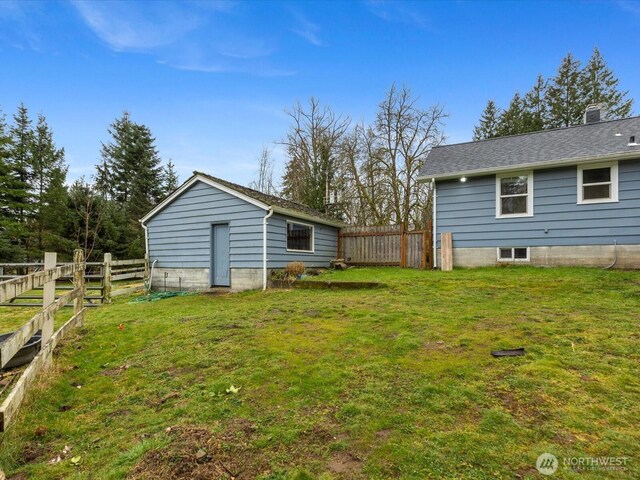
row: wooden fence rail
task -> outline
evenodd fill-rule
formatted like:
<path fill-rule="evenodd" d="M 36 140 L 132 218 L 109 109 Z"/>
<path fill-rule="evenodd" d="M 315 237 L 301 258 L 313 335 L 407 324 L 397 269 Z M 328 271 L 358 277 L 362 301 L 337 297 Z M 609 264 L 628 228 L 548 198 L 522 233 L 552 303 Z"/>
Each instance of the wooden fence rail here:
<path fill-rule="evenodd" d="M 27 307 L 35 307 L 40 306 L 44 293 L 40 295 L 36 293 L 44 290 L 43 284 L 51 280 L 52 274 L 58 282 L 71 281 L 70 263 L 57 264 L 57 271 L 45 275 L 45 269 L 49 269 L 53 265 L 47 265 L 45 256 L 45 263 L 40 262 L 26 263 L 0 263 L 0 281 L 3 285 L 0 289 L 0 306 Z M 112 297 L 131 292 L 140 288 L 143 284 L 127 285 L 123 287 L 115 282 L 138 279 L 142 281 L 148 277 L 148 259 L 111 260 L 111 254 L 106 253 L 102 262 L 85 262 L 85 271 L 84 278 L 87 282 L 84 298 L 88 307 L 94 307 L 104 303 L 109 303 Z M 53 294 L 55 299 L 55 291 L 69 291 L 74 289 L 70 285 L 58 283 Z"/>
<path fill-rule="evenodd" d="M 42 330 L 41 350 L 22 373 L 8 395 L 0 405 L 0 431 L 5 431 L 15 416 L 23 400 L 28 388 L 35 380 L 39 372 L 50 365 L 54 348 L 67 332 L 75 326 L 83 323 L 86 310 L 84 306 L 84 288 L 85 264 L 82 250 L 75 250 L 73 264 L 56 267 L 55 253 L 45 253 L 45 266 L 53 266 L 17 279 L 0 282 L 0 291 L 5 292 L 5 299 L 10 299 L 19 289 L 12 293 L 7 293 L 18 284 L 31 286 L 40 285 L 44 286 L 43 302 L 42 310 L 16 331 L 5 341 L 0 344 L 0 368 L 5 366 L 11 359 L 30 339 L 38 330 Z M 73 290 L 54 301 L 55 279 L 68 274 L 73 275 Z M 73 301 L 74 310 L 73 315 L 59 330 L 53 333 L 55 314 L 69 301 Z"/>
<path fill-rule="evenodd" d="M 398 224 L 391 226 L 349 227 L 341 229 L 338 240 L 338 257 L 350 265 L 367 266 L 399 266 L 405 268 L 419 268 L 423 269 L 432 268 L 433 264 L 432 253 L 432 238 L 429 230 L 407 230 Z"/>

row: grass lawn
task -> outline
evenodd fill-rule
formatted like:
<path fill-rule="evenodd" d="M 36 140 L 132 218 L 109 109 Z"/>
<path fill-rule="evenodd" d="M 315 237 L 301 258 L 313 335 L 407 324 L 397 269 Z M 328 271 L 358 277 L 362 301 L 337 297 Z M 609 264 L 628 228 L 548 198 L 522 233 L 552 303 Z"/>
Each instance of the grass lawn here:
<path fill-rule="evenodd" d="M 394 269 L 356 269 L 324 275 L 331 280 L 380 280 L 389 287 L 371 290 L 279 290 L 215 296 L 196 295 L 130 305 L 125 297 L 88 313 L 86 324 L 59 348 L 52 374 L 32 391 L 17 421 L 0 439 L 0 468 L 14 478 L 245 478 L 286 479 L 430 478 L 483 479 L 544 478 L 534 469 L 537 456 L 546 451 L 555 454 L 561 466 L 553 478 L 640 478 L 640 273 L 583 269 L 538 269 L 521 267 L 429 272 Z M 562 465 L 564 457 L 627 457 L 626 471 L 575 471 Z M 525 357 L 494 359 L 490 350 L 522 346 L 528 351 Z M 71 449 L 57 464 L 47 464 L 67 446 Z M 226 393 L 232 385 L 240 390 Z"/>

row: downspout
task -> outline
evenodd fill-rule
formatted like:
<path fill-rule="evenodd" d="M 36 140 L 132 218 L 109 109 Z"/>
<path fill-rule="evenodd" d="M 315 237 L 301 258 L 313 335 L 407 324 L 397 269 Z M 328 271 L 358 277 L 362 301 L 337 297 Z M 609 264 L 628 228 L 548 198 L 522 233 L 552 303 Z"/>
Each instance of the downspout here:
<path fill-rule="evenodd" d="M 149 245 L 148 230 L 146 225 L 141 221 L 140 222 L 142 227 L 144 231 L 145 241 L 145 255 L 148 259 L 149 253 Z"/>
<path fill-rule="evenodd" d="M 432 192 L 433 196 L 432 207 L 432 233 L 433 237 L 432 244 L 433 254 L 433 268 L 436 269 L 437 267 L 437 214 L 436 202 L 437 197 L 436 192 L 436 184 L 435 179 L 432 179 Z"/>
<path fill-rule="evenodd" d="M 267 289 L 267 261 L 268 263 L 267 254 L 268 244 L 267 237 L 268 233 L 267 232 L 268 219 L 274 214 L 273 207 L 269 207 L 269 211 L 265 216 L 263 220 L 263 291 Z"/>
<path fill-rule="evenodd" d="M 149 252 L 149 243 L 148 230 L 146 225 L 140 220 L 141 225 L 144 231 L 145 243 L 145 258 L 148 263 L 150 261 Z M 147 292 L 150 292 L 151 288 L 154 268 L 156 260 L 152 264 L 148 280 Z"/>

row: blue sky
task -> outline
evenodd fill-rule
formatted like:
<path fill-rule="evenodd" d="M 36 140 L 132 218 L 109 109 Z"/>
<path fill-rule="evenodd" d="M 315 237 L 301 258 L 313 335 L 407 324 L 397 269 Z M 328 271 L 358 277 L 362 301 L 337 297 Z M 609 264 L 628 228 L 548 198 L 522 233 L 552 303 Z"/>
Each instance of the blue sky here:
<path fill-rule="evenodd" d="M 281 166 L 285 157 L 274 143 L 285 135 L 289 122 L 283 110 L 313 96 L 356 121 L 372 121 L 378 103 L 393 82 L 409 86 L 425 106 L 441 102 L 449 114 L 445 130 L 449 143 L 469 140 L 474 126 L 489 97 L 505 105 L 516 90 L 527 91 L 539 73 L 551 77 L 562 57 L 569 51 L 585 62 L 596 45 L 631 96 L 640 98 L 640 72 L 637 61 L 640 44 L 640 3 L 628 2 L 337 2 L 62 2 L 39 3 L 0 1 L 0 108 L 11 115 L 19 102 L 24 102 L 34 116 L 39 112 L 46 114 L 58 144 L 66 149 L 71 178 L 92 174 L 99 157 L 100 142 L 109 140 L 105 128 L 127 108 L 135 121 L 147 124 L 154 132 L 162 158 L 174 160 L 183 181 L 196 168 L 243 184 L 252 180 L 262 146 L 270 147 Z"/>

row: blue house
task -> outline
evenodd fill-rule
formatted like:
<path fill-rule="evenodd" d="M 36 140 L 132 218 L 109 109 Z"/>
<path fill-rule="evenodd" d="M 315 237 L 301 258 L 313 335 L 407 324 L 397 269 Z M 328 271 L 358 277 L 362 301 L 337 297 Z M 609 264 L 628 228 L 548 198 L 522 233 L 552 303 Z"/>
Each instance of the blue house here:
<path fill-rule="evenodd" d="M 140 220 L 145 231 L 146 247 L 153 271 L 152 284 L 153 288 L 184 289 L 207 289 L 211 287 L 229 287 L 234 290 L 266 288 L 271 269 L 283 269 L 289 262 L 302 261 L 307 267 L 328 267 L 337 254 L 339 228 L 343 223 L 303 205 L 263 193 L 199 172 L 194 172 L 193 176 Z"/>
<path fill-rule="evenodd" d="M 600 122 L 599 110 L 591 109 L 585 115 L 585 125 L 437 147 L 432 150 L 420 175 L 420 182 L 433 182 L 435 197 L 433 205 L 434 233 L 434 259 L 440 259 L 440 233 L 452 232 L 454 266 L 469 267 L 513 263 L 554 266 L 565 265 L 634 268 L 640 268 L 640 117 Z"/>

